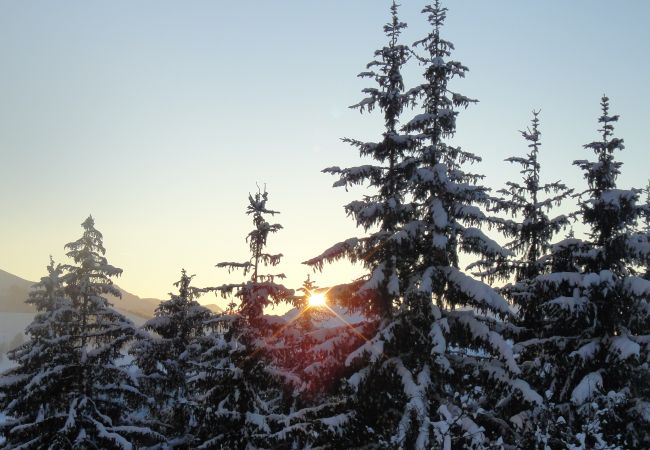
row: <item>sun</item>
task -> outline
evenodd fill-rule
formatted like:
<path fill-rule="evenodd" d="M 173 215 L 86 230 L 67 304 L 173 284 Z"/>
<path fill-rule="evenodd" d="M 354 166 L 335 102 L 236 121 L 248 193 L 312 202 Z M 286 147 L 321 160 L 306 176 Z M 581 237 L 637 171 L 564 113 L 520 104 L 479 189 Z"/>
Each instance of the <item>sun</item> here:
<path fill-rule="evenodd" d="M 325 306 L 326 304 L 326 299 L 325 294 L 319 293 L 314 293 L 309 296 L 308 301 L 310 307 L 318 307 Z"/>

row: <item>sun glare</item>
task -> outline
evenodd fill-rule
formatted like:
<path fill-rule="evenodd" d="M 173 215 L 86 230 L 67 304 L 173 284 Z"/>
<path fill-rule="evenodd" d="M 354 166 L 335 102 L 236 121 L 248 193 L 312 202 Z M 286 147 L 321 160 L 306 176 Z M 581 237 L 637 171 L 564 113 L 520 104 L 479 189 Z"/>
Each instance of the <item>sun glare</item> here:
<path fill-rule="evenodd" d="M 320 293 L 310 294 L 308 301 L 309 302 L 309 306 L 313 307 L 317 307 L 324 306 L 326 303 L 326 298 L 324 294 Z"/>

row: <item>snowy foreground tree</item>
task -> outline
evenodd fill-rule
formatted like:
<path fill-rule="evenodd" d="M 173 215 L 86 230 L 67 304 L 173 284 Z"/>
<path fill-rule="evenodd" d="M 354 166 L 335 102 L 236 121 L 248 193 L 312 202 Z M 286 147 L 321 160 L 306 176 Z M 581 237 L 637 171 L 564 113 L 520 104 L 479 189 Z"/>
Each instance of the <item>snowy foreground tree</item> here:
<path fill-rule="evenodd" d="M 28 300 L 40 311 L 27 331 L 32 339 L 14 351 L 10 357 L 19 365 L 0 377 L 4 413 L 11 418 L 2 428 L 7 438 L 3 448 L 40 449 L 131 449 L 137 443 L 145 444 L 162 440 L 161 436 L 147 428 L 133 425 L 129 414 L 144 398 L 124 366 L 118 363 L 121 349 L 136 333 L 133 324 L 110 307 L 104 295 L 111 294 L 119 297 L 120 293 L 112 284 L 111 278 L 120 274 L 122 270 L 109 265 L 104 255 L 101 233 L 95 229 L 93 220 L 90 216 L 82 225 L 84 232 L 80 239 L 66 245 L 67 255 L 75 264 L 56 266 L 52 262 L 48 268 L 48 276 L 43 278 Z"/>
<path fill-rule="evenodd" d="M 281 225 L 268 223 L 265 216 L 278 214 L 267 207 L 268 193 L 264 191 L 249 196 L 249 204 L 246 212 L 253 217 L 254 228 L 246 237 L 251 255 L 247 262 L 221 262 L 217 266 L 252 274 L 248 281 L 203 289 L 209 291 L 220 293 L 225 297 L 233 295 L 240 301 L 232 314 L 220 316 L 212 324 L 217 330 L 205 339 L 203 355 L 198 364 L 196 373 L 190 381 L 192 388 L 198 393 L 202 416 L 198 424 L 196 447 L 210 449 L 270 448 L 285 436 L 273 434 L 283 428 L 280 421 L 284 397 L 284 386 L 290 385 L 292 380 L 283 376 L 284 372 L 278 369 L 270 355 L 270 349 L 276 341 L 277 324 L 263 312 L 265 308 L 285 302 L 291 303 L 296 299 L 293 291 L 275 281 L 284 278 L 283 274 L 263 274 L 264 267 L 278 265 L 283 255 L 266 253 L 268 236 L 282 229 Z"/>
<path fill-rule="evenodd" d="M 550 252 L 551 272 L 539 275 L 533 281 L 534 313 L 538 323 L 531 338 L 516 344 L 533 384 L 546 395 L 552 414 L 540 428 L 547 428 L 548 443 L 552 448 L 599 449 L 622 448 L 647 448 L 650 444 L 650 349 L 650 283 L 640 276 L 647 266 L 650 253 L 650 237 L 646 231 L 640 232 L 640 220 L 648 214 L 647 206 L 638 204 L 641 189 L 618 189 L 616 183 L 622 164 L 614 159 L 614 152 L 624 148 L 622 139 L 613 137 L 614 125 L 619 116 L 609 116 L 609 100 L 603 96 L 600 121 L 602 138 L 584 146 L 595 153 L 596 161 L 581 160 L 573 162 L 584 170 L 588 188 L 581 196 L 579 218 L 588 227 L 586 240 L 570 238 L 553 245 Z"/>
<path fill-rule="evenodd" d="M 170 299 L 161 303 L 155 311 L 155 317 L 144 324 L 143 328 L 152 333 L 135 342 L 130 351 L 142 373 L 140 382 L 151 400 L 146 409 L 149 414 L 148 421 L 155 423 L 158 431 L 166 437 L 165 448 L 191 449 L 194 442 L 193 433 L 197 423 L 197 410 L 196 397 L 189 387 L 188 380 L 194 374 L 200 349 L 200 341 L 206 334 L 207 323 L 212 315 L 209 309 L 202 306 L 194 300 L 199 290 L 190 285 L 193 276 L 189 276 L 183 268 L 180 280 L 174 284 L 179 290 L 178 294 L 170 294 Z"/>
<path fill-rule="evenodd" d="M 385 27 L 391 44 L 377 53 L 379 70 L 372 72 L 380 88 L 364 90 L 371 95 L 358 106 L 378 106 L 385 115 L 386 130 L 380 143 L 349 141 L 382 165 L 326 169 L 341 176 L 336 186 L 366 183 L 380 193 L 347 205 L 347 210 L 366 231 L 376 226 L 379 230 L 368 237 L 347 239 L 306 263 L 317 267 L 343 257 L 362 262 L 371 272 L 361 280 L 334 292 L 347 307 L 377 314 L 379 331 L 346 359 L 354 372 L 347 380 L 354 393 L 351 410 L 346 413 L 348 425 L 341 428 L 340 447 L 361 447 L 369 443 L 380 448 L 486 448 L 494 443 L 515 438 L 507 419 L 512 412 L 541 402 L 541 397 L 529 388 L 526 382 L 517 378 L 519 371 L 512 352 L 498 330 L 504 326 L 494 319 L 511 316 L 507 302 L 490 287 L 466 275 L 458 267 L 459 250 L 486 258 L 502 258 L 510 254 L 475 228 L 491 221 L 478 207 L 490 204 L 487 190 L 477 184 L 481 177 L 462 170 L 464 165 L 481 159 L 444 142 L 455 133 L 457 109 L 468 106 L 473 100 L 449 90 L 448 83 L 455 77 L 463 77 L 468 69 L 450 58 L 453 45 L 439 36 L 447 11 L 437 3 L 424 9 L 433 30 L 418 44 L 426 54 L 416 57 L 425 68 L 424 83 L 404 93 L 399 70 L 409 52 L 395 44 L 400 28 L 393 5 L 393 23 Z M 421 97 L 422 111 L 402 128 L 408 135 L 395 132 L 399 113 L 412 101 L 412 94 Z"/>

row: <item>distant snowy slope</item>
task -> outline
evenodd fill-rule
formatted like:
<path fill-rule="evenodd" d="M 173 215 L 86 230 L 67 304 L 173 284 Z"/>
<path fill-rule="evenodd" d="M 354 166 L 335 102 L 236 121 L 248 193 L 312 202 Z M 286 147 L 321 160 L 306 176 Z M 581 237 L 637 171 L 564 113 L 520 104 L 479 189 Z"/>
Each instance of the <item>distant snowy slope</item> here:
<path fill-rule="evenodd" d="M 29 305 L 25 304 L 25 300 L 30 289 L 34 282 L 28 281 L 0 269 L 0 314 L 4 312 L 23 313 L 28 313 L 33 312 L 33 308 Z"/>

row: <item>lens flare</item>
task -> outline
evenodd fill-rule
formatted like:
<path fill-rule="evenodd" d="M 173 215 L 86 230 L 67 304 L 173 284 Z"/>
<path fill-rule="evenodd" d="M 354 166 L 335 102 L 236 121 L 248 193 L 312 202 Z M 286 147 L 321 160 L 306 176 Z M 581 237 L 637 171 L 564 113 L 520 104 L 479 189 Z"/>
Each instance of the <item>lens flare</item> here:
<path fill-rule="evenodd" d="M 326 298 L 324 294 L 320 293 L 314 293 L 309 296 L 308 301 L 310 307 L 321 307 L 326 305 Z"/>

